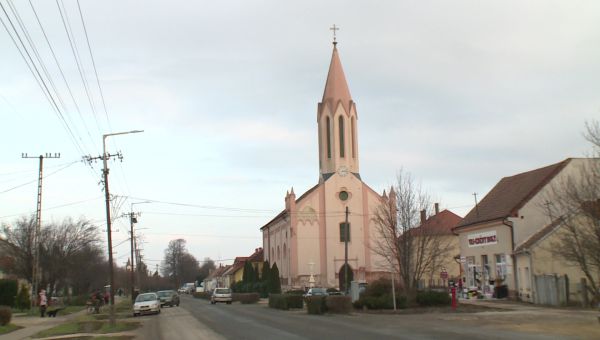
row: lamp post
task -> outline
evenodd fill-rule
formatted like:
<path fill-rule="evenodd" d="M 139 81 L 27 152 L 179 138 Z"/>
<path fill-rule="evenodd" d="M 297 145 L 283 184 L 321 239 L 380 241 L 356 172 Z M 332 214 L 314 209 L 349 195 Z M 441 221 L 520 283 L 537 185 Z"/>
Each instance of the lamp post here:
<path fill-rule="evenodd" d="M 110 204 L 110 199 L 108 177 L 109 170 L 107 164 L 109 156 L 106 152 L 106 139 L 111 136 L 143 132 L 143 130 L 133 130 L 133 131 L 113 133 L 103 135 L 103 153 L 102 157 L 103 161 L 103 171 L 105 190 L 106 218 L 108 247 L 109 258 L 108 260 L 109 264 L 110 304 L 110 325 L 113 326 L 115 325 L 114 290 L 114 274 L 113 261 L 112 242 L 111 227 Z"/>

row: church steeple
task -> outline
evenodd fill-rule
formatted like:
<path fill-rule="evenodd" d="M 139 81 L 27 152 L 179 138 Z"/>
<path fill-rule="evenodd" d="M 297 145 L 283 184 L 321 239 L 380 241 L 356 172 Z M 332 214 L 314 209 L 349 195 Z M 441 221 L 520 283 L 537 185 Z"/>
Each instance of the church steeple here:
<path fill-rule="evenodd" d="M 343 176 L 349 173 L 359 174 L 357 140 L 357 114 L 355 104 L 352 99 L 340 59 L 335 39 L 333 45 L 333 51 L 326 82 L 322 100 L 319 104 L 317 118 L 319 133 L 319 154 L 320 174 L 324 179 L 336 172 Z"/>

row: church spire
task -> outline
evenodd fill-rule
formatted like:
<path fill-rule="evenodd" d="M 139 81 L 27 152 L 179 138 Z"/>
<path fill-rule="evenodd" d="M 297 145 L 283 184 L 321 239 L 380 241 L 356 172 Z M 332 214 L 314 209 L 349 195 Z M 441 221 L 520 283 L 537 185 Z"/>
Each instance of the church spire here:
<path fill-rule="evenodd" d="M 341 102 L 346 112 L 350 112 L 350 107 L 352 99 L 339 56 L 336 40 L 333 42 L 334 46 L 326 83 L 322 101 L 323 104 L 329 104 L 334 111 L 339 102 Z"/>

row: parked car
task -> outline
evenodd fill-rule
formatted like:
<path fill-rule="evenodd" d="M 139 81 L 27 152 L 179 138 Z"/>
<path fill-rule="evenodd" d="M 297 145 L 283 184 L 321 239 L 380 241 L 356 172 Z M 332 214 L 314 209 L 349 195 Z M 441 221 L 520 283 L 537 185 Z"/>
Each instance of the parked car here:
<path fill-rule="evenodd" d="M 133 306 L 133 316 L 135 317 L 139 315 L 152 313 L 159 314 L 161 311 L 161 303 L 159 298 L 156 293 L 144 293 L 137 296 Z"/>
<path fill-rule="evenodd" d="M 173 290 L 166 290 L 162 291 L 158 291 L 157 294 L 158 295 L 161 302 L 161 307 L 167 305 L 171 307 L 175 306 L 179 306 L 180 302 L 180 299 L 178 294 Z"/>
<path fill-rule="evenodd" d="M 184 287 L 182 287 L 178 289 L 178 293 L 181 294 L 185 294 L 187 291 L 188 290 Z"/>
<path fill-rule="evenodd" d="M 314 287 L 308 290 L 306 294 L 304 294 L 304 297 L 317 296 L 327 296 L 329 295 L 326 288 Z"/>
<path fill-rule="evenodd" d="M 231 304 L 232 302 L 232 294 L 231 289 L 227 288 L 215 288 L 211 296 L 211 304 L 215 304 L 218 302 L 226 302 L 227 304 Z"/>

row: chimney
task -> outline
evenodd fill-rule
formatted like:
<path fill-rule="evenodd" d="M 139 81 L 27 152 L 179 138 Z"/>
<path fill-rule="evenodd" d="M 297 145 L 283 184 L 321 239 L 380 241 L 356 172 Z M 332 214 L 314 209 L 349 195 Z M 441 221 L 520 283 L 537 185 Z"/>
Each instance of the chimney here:
<path fill-rule="evenodd" d="M 434 206 L 435 210 L 435 214 L 436 216 L 439 212 L 439 203 L 435 203 Z"/>
<path fill-rule="evenodd" d="M 425 223 L 426 219 L 427 219 L 426 215 L 426 211 L 425 210 L 421 210 L 420 212 L 421 224 Z"/>

